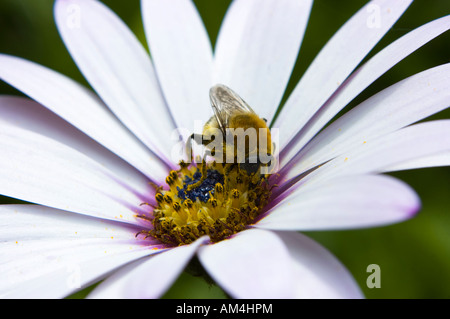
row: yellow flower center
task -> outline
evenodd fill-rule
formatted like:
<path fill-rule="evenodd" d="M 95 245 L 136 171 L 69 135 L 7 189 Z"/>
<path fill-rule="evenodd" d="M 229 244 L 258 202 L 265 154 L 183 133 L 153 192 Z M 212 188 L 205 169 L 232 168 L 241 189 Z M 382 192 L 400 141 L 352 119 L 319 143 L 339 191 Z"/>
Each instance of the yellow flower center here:
<path fill-rule="evenodd" d="M 192 243 L 201 236 L 208 235 L 213 243 L 227 238 L 232 235 L 247 228 L 257 219 L 262 209 L 268 202 L 271 192 L 265 177 L 258 172 L 249 173 L 235 164 L 219 164 L 215 162 L 197 164 L 197 166 L 181 162 L 179 170 L 170 172 L 165 181 L 169 188 L 165 190 L 160 186 L 155 197 L 157 204 L 153 211 L 153 217 L 151 221 L 153 225 L 153 229 L 149 231 L 141 231 L 136 235 L 143 234 L 147 237 L 152 237 L 167 245 L 176 246 Z"/>

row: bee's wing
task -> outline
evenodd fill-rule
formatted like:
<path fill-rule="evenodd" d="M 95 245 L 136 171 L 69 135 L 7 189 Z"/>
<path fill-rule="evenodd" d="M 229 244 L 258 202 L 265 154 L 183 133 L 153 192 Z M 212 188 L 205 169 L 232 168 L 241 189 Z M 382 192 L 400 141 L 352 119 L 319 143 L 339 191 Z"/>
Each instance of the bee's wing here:
<path fill-rule="evenodd" d="M 221 84 L 213 86 L 210 90 L 210 98 L 213 111 L 219 124 L 220 128 L 225 135 L 225 130 L 228 126 L 230 117 L 234 114 L 239 113 L 255 113 L 247 103 L 236 93 L 226 86 Z"/>

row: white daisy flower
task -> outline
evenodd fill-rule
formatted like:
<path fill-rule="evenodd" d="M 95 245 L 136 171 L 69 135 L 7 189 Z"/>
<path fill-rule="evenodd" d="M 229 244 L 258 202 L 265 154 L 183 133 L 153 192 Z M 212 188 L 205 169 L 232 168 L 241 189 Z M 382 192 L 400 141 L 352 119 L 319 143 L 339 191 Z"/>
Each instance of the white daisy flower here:
<path fill-rule="evenodd" d="M 157 298 L 163 295 L 194 257 L 208 275 L 233 298 L 360 298 L 364 295 L 349 271 L 324 247 L 296 231 L 349 229 L 392 224 L 412 217 L 420 208 L 420 199 L 406 183 L 380 173 L 450 164 L 450 121 L 444 120 L 413 124 L 450 106 L 450 64 L 441 65 L 412 76 L 379 92 L 330 124 L 324 126 L 368 86 L 406 56 L 450 28 L 450 16 L 434 20 L 402 36 L 360 66 L 363 60 L 413 1 L 371 0 L 340 28 L 319 53 L 285 103 L 278 117 L 274 118 L 294 66 L 312 6 L 312 0 L 234 0 L 224 18 L 214 52 L 196 8 L 190 0 L 142 0 L 142 16 L 152 58 L 125 24 L 106 6 L 95 0 L 56 0 L 54 10 L 57 27 L 68 50 L 94 91 L 52 70 L 17 57 L 0 54 L 0 78 L 31 98 L 0 96 L 0 194 L 39 205 L 0 205 L 1 296 L 5 298 L 60 298 L 102 280 L 88 297 L 95 298 Z M 213 116 L 208 91 L 220 82 L 239 94 L 279 134 L 275 147 L 280 152 L 278 172 L 269 177 L 244 170 L 233 164 L 202 163 L 188 165 L 173 158 L 174 134 L 179 128 L 196 133 L 195 121 L 205 122 Z"/>

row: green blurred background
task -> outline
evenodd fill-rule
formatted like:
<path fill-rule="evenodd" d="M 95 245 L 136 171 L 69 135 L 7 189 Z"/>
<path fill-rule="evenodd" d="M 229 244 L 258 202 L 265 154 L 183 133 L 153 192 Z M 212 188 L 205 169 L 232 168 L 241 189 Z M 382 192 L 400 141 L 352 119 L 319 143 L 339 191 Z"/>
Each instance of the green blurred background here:
<path fill-rule="evenodd" d="M 420 195 L 423 206 L 421 212 L 414 219 L 392 226 L 361 230 L 318 232 L 308 232 L 308 235 L 320 242 L 332 252 L 345 264 L 361 286 L 367 298 L 450 298 L 450 168 L 434 168 L 392 174 L 410 184 Z M 0 52 L 15 55 L 37 62 L 60 72 L 86 85 L 87 83 L 71 59 L 58 35 L 53 19 L 53 0 L 0 0 Z M 367 1 L 360 0 L 316 0 L 314 4 L 306 33 L 294 71 L 286 93 L 291 91 L 316 54 L 339 27 Z M 437 65 L 450 62 L 450 32 L 448 32 L 406 58 L 373 84 L 348 107 L 353 107 L 373 94 L 403 78 Z M 394 40 L 420 25 L 450 13 L 450 0 L 416 0 L 372 52 L 369 57 Z M 224 293 L 217 287 L 210 287 L 200 279 L 183 273 L 180 278 L 166 294 L 166 298 L 225 298 Z M 230 2 L 229 0 L 195 0 L 214 46 L 222 19 Z M 139 0 L 102 0 L 105 4 L 114 10 L 135 33 L 146 47 L 140 12 Z M 368 274 L 366 270 L 369 264 L 378 264 L 381 268 L 381 288 L 370 289 L 365 285 Z M 22 94 L 4 83 L 0 83 L 0 94 Z M 450 118 L 450 110 L 445 110 L 432 118 Z M 0 203 L 18 203 L 13 199 L 0 197 Z M 72 296 L 76 298 L 85 297 L 89 288 Z"/>

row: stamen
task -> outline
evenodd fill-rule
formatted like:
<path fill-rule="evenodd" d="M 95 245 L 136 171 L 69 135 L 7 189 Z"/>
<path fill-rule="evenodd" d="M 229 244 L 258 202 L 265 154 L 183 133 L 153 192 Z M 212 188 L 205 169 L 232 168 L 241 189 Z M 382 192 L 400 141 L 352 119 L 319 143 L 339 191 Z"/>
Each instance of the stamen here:
<path fill-rule="evenodd" d="M 152 218 L 142 218 L 154 225 L 150 231 L 142 231 L 136 234 L 156 239 L 165 244 L 174 246 L 188 244 L 205 235 L 209 236 L 212 242 L 217 242 L 249 227 L 258 217 L 262 209 L 268 202 L 271 189 L 264 176 L 258 172 L 249 173 L 245 170 L 241 170 L 237 164 L 218 164 L 214 162 L 208 163 L 203 161 L 197 166 L 191 165 L 181 162 L 179 170 L 170 172 L 166 179 L 169 189 L 158 188 L 155 197 L 157 205 L 154 209 Z"/>

